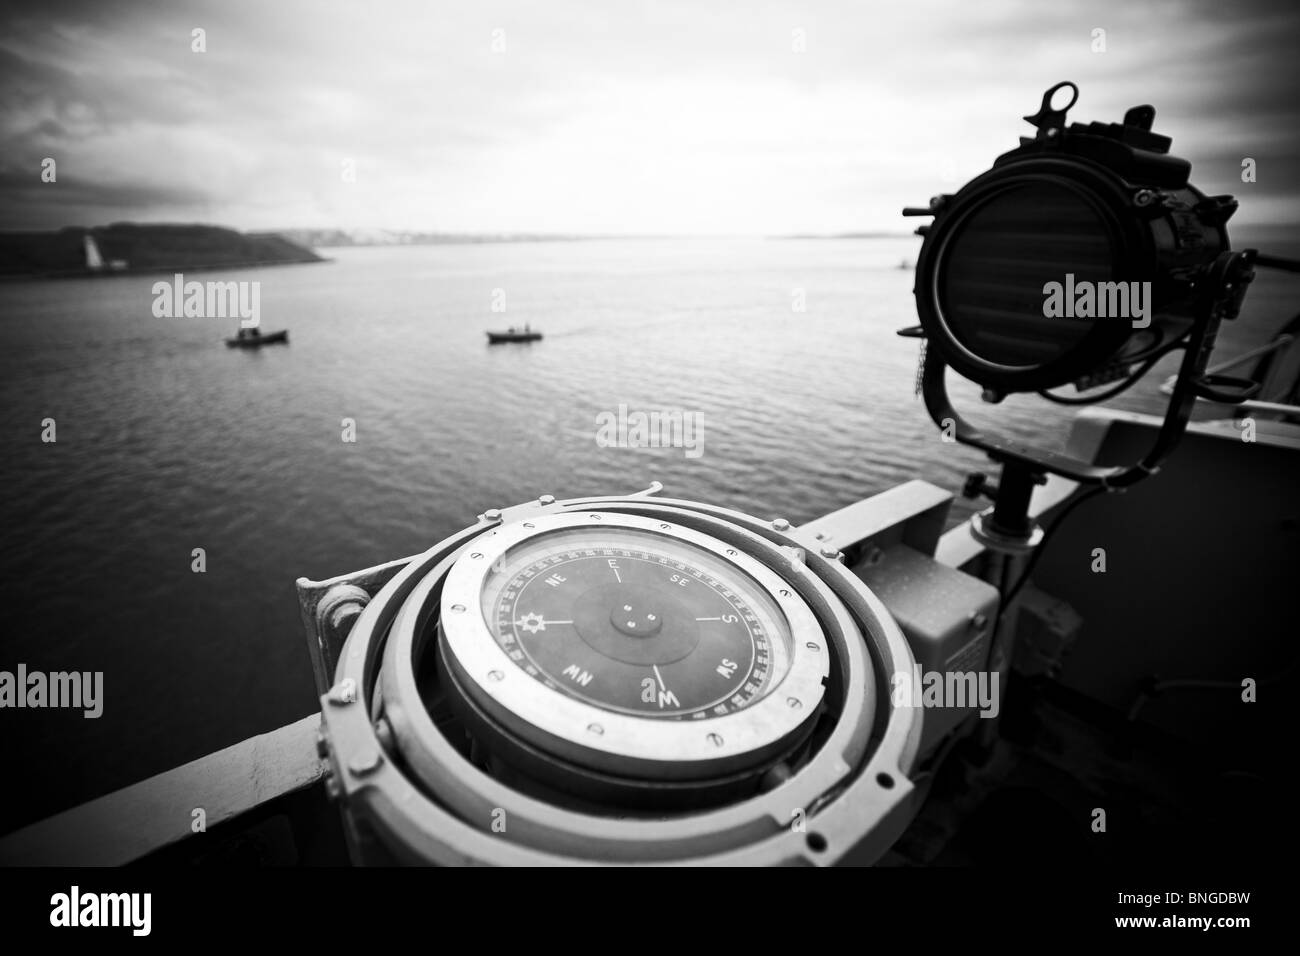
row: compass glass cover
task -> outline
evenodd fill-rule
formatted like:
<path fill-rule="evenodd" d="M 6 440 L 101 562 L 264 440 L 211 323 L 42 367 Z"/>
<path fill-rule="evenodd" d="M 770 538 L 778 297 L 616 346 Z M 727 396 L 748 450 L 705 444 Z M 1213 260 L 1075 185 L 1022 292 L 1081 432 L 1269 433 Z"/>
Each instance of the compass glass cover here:
<path fill-rule="evenodd" d="M 606 711 L 667 720 L 708 720 L 748 708 L 771 692 L 790 667 L 792 635 L 786 617 L 762 585 L 722 555 L 678 538 L 630 528 L 572 528 L 542 533 L 509 549 L 495 561 L 483 582 L 480 608 L 489 632 L 514 664 L 544 686 Z"/>

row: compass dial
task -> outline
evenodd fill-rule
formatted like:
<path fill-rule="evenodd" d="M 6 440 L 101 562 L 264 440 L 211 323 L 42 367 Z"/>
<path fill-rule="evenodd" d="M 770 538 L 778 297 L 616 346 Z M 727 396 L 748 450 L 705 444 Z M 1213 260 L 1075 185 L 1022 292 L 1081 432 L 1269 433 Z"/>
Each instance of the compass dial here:
<path fill-rule="evenodd" d="M 518 667 L 547 687 L 609 710 L 657 718 L 700 719 L 722 716 L 749 705 L 769 691 L 788 664 L 790 631 L 782 612 L 755 581 L 728 568 L 707 550 L 645 531 L 596 527 L 553 532 L 513 549 L 486 578 L 481 609 L 495 640 Z"/>
<path fill-rule="evenodd" d="M 757 759 L 792 741 L 817 713 L 828 668 L 824 638 L 812 612 L 786 581 L 751 555 L 705 534 L 642 517 L 609 512 L 544 517 L 503 528 L 471 545 L 449 573 L 442 600 L 441 624 L 450 659 L 476 703 L 517 732 L 548 748 L 561 741 L 568 755 L 605 768 L 621 759 L 674 761 L 701 769 L 748 754 Z"/>

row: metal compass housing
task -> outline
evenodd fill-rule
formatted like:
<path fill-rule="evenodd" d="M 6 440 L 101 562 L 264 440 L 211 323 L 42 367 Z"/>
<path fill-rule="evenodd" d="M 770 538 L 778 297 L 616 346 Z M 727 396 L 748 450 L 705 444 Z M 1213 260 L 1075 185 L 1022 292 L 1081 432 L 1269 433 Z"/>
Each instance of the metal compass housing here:
<path fill-rule="evenodd" d="M 331 787 L 343 804 L 354 855 L 362 862 L 534 865 L 565 863 L 829 864 L 847 855 L 863 863 L 883 854 L 915 812 L 910 777 L 920 738 L 920 712 L 892 706 L 888 677 L 915 666 L 904 637 L 882 603 L 831 553 L 810 552 L 784 521 L 767 521 L 697 502 L 633 495 L 532 503 L 494 512 L 411 560 L 374 596 L 353 626 L 322 704 L 322 745 L 331 758 Z"/>

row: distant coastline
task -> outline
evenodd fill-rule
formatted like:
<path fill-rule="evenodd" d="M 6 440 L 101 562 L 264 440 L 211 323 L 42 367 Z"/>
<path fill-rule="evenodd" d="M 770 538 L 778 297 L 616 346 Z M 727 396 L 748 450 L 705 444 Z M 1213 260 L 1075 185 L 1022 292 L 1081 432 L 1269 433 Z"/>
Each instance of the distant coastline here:
<path fill-rule="evenodd" d="M 866 231 L 864 232 L 851 232 L 828 234 L 794 234 L 777 236 L 768 238 L 786 239 L 813 240 L 875 239 L 901 239 L 913 237 L 915 233 L 908 231 Z"/>
<path fill-rule="evenodd" d="M 358 230 L 334 229 L 280 229 L 277 234 L 301 245 L 314 248 L 410 245 L 446 245 L 516 243 L 615 241 L 704 241 L 724 239 L 751 239 L 756 241 L 794 239 L 896 239 L 911 236 L 910 232 L 865 232 L 830 234 L 756 235 L 584 234 L 492 233 L 448 233 L 394 230 Z"/>
<path fill-rule="evenodd" d="M 314 250 L 328 248 L 563 242 L 749 239 L 757 241 L 788 240 L 905 239 L 909 233 L 881 231 L 755 236 L 548 234 L 522 233 L 445 233 L 421 231 L 359 229 L 291 229 L 244 233 L 224 227 L 198 224 L 116 223 L 98 227 L 67 227 L 54 231 L 0 232 L 0 279 L 67 278 L 223 270 L 330 261 Z"/>
<path fill-rule="evenodd" d="M 70 227 L 50 232 L 0 232 L 0 279 L 69 278 L 228 269 L 329 261 L 316 252 L 277 233 L 245 233 L 210 225 L 118 223 L 102 227 Z"/>

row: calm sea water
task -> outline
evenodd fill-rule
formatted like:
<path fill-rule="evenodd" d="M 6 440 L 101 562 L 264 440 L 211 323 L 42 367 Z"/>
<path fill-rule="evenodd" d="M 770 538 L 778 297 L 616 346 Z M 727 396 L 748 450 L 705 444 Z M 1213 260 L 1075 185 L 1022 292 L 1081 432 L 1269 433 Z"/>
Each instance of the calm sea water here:
<path fill-rule="evenodd" d="M 193 277 L 260 281 L 263 329 L 291 329 L 291 344 L 251 352 L 224 348 L 230 320 L 153 318 L 152 276 L 0 285 L 0 400 L 4 443 L 0 569 L 6 612 L 0 667 L 105 672 L 105 715 L 20 711 L 0 713 L 6 750 L 26 769 L 23 788 L 6 788 L 8 825 L 40 817 L 313 711 L 313 685 L 292 584 L 296 576 L 326 577 L 421 551 L 484 511 L 549 493 L 566 496 L 639 490 L 657 478 L 673 496 L 712 500 L 753 514 L 804 521 L 916 476 L 954 489 L 982 457 L 941 441 L 913 392 L 917 346 L 893 332 L 915 322 L 909 269 L 920 240 L 604 241 L 333 250 L 335 262 Z M 631 410 L 683 409 L 702 417 L 703 455 L 688 459 L 681 449 L 617 449 L 596 445 L 597 416 L 623 403 Z M 1025 399 L 980 415 L 1025 439 L 1054 444 L 1064 437 L 1070 412 Z M 1260 318 L 1240 325 L 1226 348 L 1245 348 L 1284 318 L 1283 286 L 1261 282 L 1253 299 Z M 546 332 L 543 343 L 486 347 L 483 329 L 526 322 Z M 1154 381 L 1122 403 L 1140 409 L 1153 407 Z M 41 421 L 56 419 L 57 443 L 41 442 Z M 190 570 L 195 547 L 206 550 L 206 574 Z M 342 442 L 342 419 L 356 421 L 356 443 Z M 504 290 L 506 314 L 490 311 L 497 289 Z"/>

